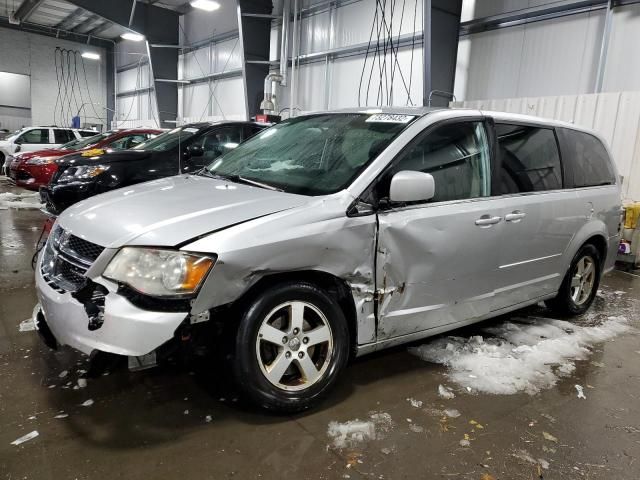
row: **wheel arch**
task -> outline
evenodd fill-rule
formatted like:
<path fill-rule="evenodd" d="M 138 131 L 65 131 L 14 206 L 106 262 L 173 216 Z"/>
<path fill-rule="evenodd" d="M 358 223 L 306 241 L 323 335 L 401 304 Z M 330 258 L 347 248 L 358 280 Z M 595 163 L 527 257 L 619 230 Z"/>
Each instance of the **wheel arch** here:
<path fill-rule="evenodd" d="M 238 308 L 257 298 L 261 293 L 279 283 L 294 282 L 308 282 L 326 291 L 331 297 L 335 298 L 345 317 L 349 332 L 351 356 L 355 355 L 357 344 L 357 315 L 355 302 L 349 285 L 347 281 L 327 272 L 318 270 L 298 270 L 300 271 L 278 272 L 270 273 L 262 276 L 239 297 L 233 303 L 234 307 Z"/>

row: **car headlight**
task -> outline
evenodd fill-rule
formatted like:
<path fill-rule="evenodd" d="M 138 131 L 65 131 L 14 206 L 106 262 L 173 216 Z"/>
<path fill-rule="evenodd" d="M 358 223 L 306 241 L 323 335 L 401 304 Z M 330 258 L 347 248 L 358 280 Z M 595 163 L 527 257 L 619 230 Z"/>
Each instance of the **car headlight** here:
<path fill-rule="evenodd" d="M 44 157 L 34 157 L 28 160 L 27 160 L 26 164 L 31 165 L 42 165 L 54 163 L 57 158 L 60 158 L 56 156 L 46 156 Z"/>
<path fill-rule="evenodd" d="M 116 255 L 108 265 L 103 275 L 106 278 L 123 283 L 140 292 L 152 296 L 186 296 L 196 292 L 215 262 L 215 257 L 172 250 L 165 250 L 149 248 L 124 247 Z"/>
<path fill-rule="evenodd" d="M 65 170 L 61 175 L 58 180 L 58 182 L 67 182 L 90 179 L 99 175 L 111 168 L 107 165 L 93 165 L 91 166 L 84 166 L 70 167 Z"/>

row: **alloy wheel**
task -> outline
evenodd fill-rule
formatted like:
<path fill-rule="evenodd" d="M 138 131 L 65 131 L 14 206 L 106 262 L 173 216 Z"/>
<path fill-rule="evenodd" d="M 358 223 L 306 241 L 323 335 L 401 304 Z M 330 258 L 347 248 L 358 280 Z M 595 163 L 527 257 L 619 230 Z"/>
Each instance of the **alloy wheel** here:
<path fill-rule="evenodd" d="M 290 301 L 278 305 L 266 315 L 260 326 L 256 340 L 256 353 L 260 368 L 266 379 L 275 386 L 284 390 L 295 391 L 307 389 L 320 380 L 330 364 L 333 351 L 333 335 L 327 318 L 319 309 L 310 303 L 299 301 Z"/>
<path fill-rule="evenodd" d="M 577 262 L 574 274 L 571 280 L 571 297 L 576 305 L 582 305 L 588 300 L 592 293 L 596 277 L 596 269 L 594 260 L 589 256 L 584 256 Z"/>

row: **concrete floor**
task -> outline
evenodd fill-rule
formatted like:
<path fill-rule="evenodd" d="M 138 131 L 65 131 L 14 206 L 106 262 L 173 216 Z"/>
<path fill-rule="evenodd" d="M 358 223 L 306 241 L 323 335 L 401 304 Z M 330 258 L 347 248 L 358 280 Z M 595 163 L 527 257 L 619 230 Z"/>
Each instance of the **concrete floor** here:
<path fill-rule="evenodd" d="M 269 415 L 243 404 L 213 365 L 203 365 L 194 372 L 173 367 L 132 373 L 122 370 L 89 382 L 85 389 L 72 389 L 86 365 L 86 359 L 72 351 L 51 352 L 41 344 L 35 332 L 18 332 L 19 323 L 30 316 L 35 302 L 30 259 L 44 219 L 38 211 L 2 210 L 0 218 L 0 479 L 172 479 L 275 478 L 316 479 L 351 478 L 568 479 L 640 479 L 640 338 L 635 330 L 595 347 L 587 360 L 577 362 L 577 370 L 554 387 L 537 394 L 494 395 L 458 393 L 454 399 L 444 400 L 438 396 L 438 385 L 447 382 L 445 367 L 422 361 L 401 348 L 358 359 L 348 367 L 330 398 L 315 411 L 288 417 Z M 368 418 L 370 411 L 388 412 L 394 423 L 382 437 L 340 450 L 333 447 L 327 433 L 329 422 Z M 606 277 L 602 288 L 628 292 L 616 302 L 598 297 L 593 309 L 610 314 L 623 310 L 637 328 L 640 324 L 635 300 L 640 296 L 640 277 L 618 272 Z M 432 411 L 446 407 L 458 409 L 462 416 L 445 420 Z M 35 429 L 40 436 L 17 447 L 9 443 Z M 586 400 L 577 399 L 574 384 L 585 385 Z M 455 332 L 462 337 L 477 334 L 480 326 Z M 424 402 L 422 408 L 414 408 L 406 399 L 410 397 Z M 470 437 L 470 447 L 459 446 L 466 432 Z M 543 432 L 549 432 L 557 441 L 545 439 Z M 482 423 L 483 429 L 472 426 L 471 420 Z M 62 412 L 69 415 L 65 418 L 53 418 Z M 80 405 L 91 398 L 92 406 Z"/>

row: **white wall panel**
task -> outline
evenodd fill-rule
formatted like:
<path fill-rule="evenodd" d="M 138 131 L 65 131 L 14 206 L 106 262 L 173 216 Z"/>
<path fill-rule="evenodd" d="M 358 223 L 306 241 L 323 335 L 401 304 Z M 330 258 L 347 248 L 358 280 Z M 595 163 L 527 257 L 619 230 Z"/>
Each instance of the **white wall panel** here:
<path fill-rule="evenodd" d="M 329 11 L 303 18 L 300 24 L 301 31 L 300 42 L 300 53 L 310 53 L 329 50 L 330 16 Z"/>
<path fill-rule="evenodd" d="M 456 95 L 457 99 L 500 98 L 590 93 L 594 87 L 602 33 L 604 25 L 604 12 L 598 11 L 519 26 L 485 32 L 466 37 L 458 54 L 457 71 L 463 74 L 456 79 Z"/>
<path fill-rule="evenodd" d="M 236 69 L 242 68 L 241 49 L 239 38 L 233 38 L 231 39 L 216 43 L 213 46 L 213 72 L 220 73 Z"/>
<path fill-rule="evenodd" d="M 615 7 L 613 16 L 611 36 L 608 51 L 603 87 L 603 91 L 619 91 L 640 90 L 640 61 L 638 57 L 638 45 L 640 45 L 640 4 L 635 4 L 622 7 Z"/>
<path fill-rule="evenodd" d="M 183 116 L 188 117 L 194 117 L 198 118 L 208 116 L 210 111 L 210 93 L 208 83 L 201 83 L 182 87 Z"/>
<path fill-rule="evenodd" d="M 123 121 L 132 120 L 139 120 L 139 106 L 138 97 L 134 95 L 123 97 L 117 98 L 117 115 L 116 119 L 118 124 Z"/>
<path fill-rule="evenodd" d="M 624 178 L 622 187 L 624 199 L 640 200 L 640 92 L 623 92 L 567 96 L 482 100 L 474 100 L 452 103 L 453 106 L 489 110 L 505 111 L 514 113 L 535 114 L 569 122 L 584 127 L 593 129 L 603 136 L 609 144 L 615 162 L 620 173 Z"/>
<path fill-rule="evenodd" d="M 215 96 L 214 101 L 212 101 L 212 115 L 220 119 L 242 120 L 246 120 L 246 115 L 244 107 L 245 98 L 242 78 L 229 78 L 215 81 L 213 84 L 213 92 Z"/>
<path fill-rule="evenodd" d="M 202 77 L 212 72 L 211 68 L 210 47 L 206 46 L 180 56 L 182 63 L 182 78 L 185 79 Z"/>
<path fill-rule="evenodd" d="M 31 80 L 30 94 L 31 118 L 18 114 L 12 124 L 28 125 L 32 123 L 36 125 L 43 125 L 60 123 L 60 111 L 58 108 L 58 119 L 54 118 L 58 88 L 58 81 L 56 77 L 55 52 L 57 47 L 81 52 L 84 45 L 60 39 L 0 27 L 0 71 L 29 75 Z M 106 52 L 103 48 L 92 47 L 92 50 L 100 54 L 102 58 L 97 61 L 85 60 L 78 57 L 78 68 L 82 69 L 81 60 L 84 60 L 87 78 L 86 84 L 82 72 L 79 77 L 82 94 L 78 91 L 77 85 L 74 90 L 78 103 L 94 103 L 95 110 L 88 105 L 81 112 L 82 123 L 99 124 L 106 124 L 106 112 L 101 106 L 106 105 L 107 96 L 106 85 Z M 64 124 L 71 124 L 70 116 L 64 120 Z M 8 117 L 3 123 L 8 126 Z M 72 109 L 76 110 L 75 101 Z"/>

